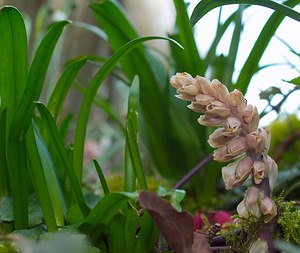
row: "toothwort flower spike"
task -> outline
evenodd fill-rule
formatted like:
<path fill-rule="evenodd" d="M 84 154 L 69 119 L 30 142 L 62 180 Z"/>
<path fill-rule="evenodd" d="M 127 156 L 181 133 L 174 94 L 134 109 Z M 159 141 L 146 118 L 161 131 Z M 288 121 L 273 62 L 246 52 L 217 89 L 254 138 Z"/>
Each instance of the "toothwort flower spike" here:
<path fill-rule="evenodd" d="M 277 209 L 271 195 L 277 175 L 277 166 L 273 159 L 268 156 L 268 152 L 270 144 L 270 133 L 265 129 L 258 129 L 259 119 L 259 115 L 256 107 L 248 104 L 242 93 L 236 89 L 231 92 L 229 92 L 226 86 L 216 79 L 212 81 L 200 76 L 193 78 L 190 74 L 183 72 L 172 76 L 170 82 L 177 92 L 176 98 L 192 102 L 188 106 L 189 109 L 199 113 L 203 113 L 198 120 L 199 124 L 206 126 L 219 126 L 209 137 L 208 143 L 212 147 L 217 149 L 214 152 L 214 160 L 221 162 L 225 162 L 234 161 L 222 168 L 222 175 L 226 189 L 232 189 L 240 185 L 251 177 L 252 185 L 248 190 L 244 198 L 237 208 L 238 214 L 242 217 L 247 217 L 251 214 L 257 217 L 263 217 L 266 223 L 270 222 L 277 214 Z"/>

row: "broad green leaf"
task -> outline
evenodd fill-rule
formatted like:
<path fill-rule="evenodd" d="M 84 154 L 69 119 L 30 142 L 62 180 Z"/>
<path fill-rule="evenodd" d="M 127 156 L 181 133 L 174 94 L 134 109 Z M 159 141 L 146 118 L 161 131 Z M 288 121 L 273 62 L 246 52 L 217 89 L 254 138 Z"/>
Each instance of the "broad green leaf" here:
<path fill-rule="evenodd" d="M 267 22 L 264 26 L 251 51 L 240 73 L 235 87 L 239 89 L 244 93 L 245 93 L 254 73 L 258 70 L 258 65 L 261 58 L 271 39 L 274 36 L 275 32 L 285 16 L 279 12 L 275 12 L 271 16 Z M 289 0 L 283 3 L 286 5 L 293 7 L 299 3 L 299 0 Z"/>
<path fill-rule="evenodd" d="M 38 109 L 41 116 L 43 122 L 44 122 L 43 126 L 53 144 L 60 162 L 65 170 L 67 174 L 71 184 L 72 190 L 80 207 L 83 216 L 86 216 L 88 213 L 88 208 L 82 192 L 81 189 L 80 182 L 79 182 L 74 169 L 70 160 L 66 149 L 64 145 L 63 141 L 57 128 L 54 120 L 47 108 L 41 103 L 37 103 L 36 105 Z"/>
<path fill-rule="evenodd" d="M 94 100 L 97 92 L 104 80 L 122 57 L 123 57 L 141 43 L 145 41 L 156 39 L 160 39 L 169 40 L 177 44 L 179 44 L 175 41 L 168 38 L 157 36 L 148 36 L 135 39 L 129 42 L 116 51 L 103 65 L 101 69 L 99 70 L 91 81 L 86 91 L 81 105 L 79 114 L 77 122 L 77 127 L 75 133 L 74 146 L 73 165 L 75 169 L 78 179 L 81 179 L 82 174 L 83 154 L 84 143 L 86 132 L 89 114 Z"/>
<path fill-rule="evenodd" d="M 249 4 L 258 5 L 273 9 L 274 10 L 286 16 L 288 16 L 298 21 L 300 21 L 300 13 L 299 13 L 288 6 L 284 4 L 286 4 L 286 2 L 283 4 L 268 0 L 218 0 L 214 1 L 208 0 L 201 0 L 196 6 L 193 11 L 192 15 L 190 19 L 191 25 L 193 26 L 207 13 L 213 9 L 224 5 L 235 4 Z"/>
<path fill-rule="evenodd" d="M 0 167 L 0 198 L 3 196 L 7 195 L 9 190 L 9 187 L 8 180 L 9 182 L 7 168 L 6 149 L 6 123 L 7 113 L 7 109 L 4 109 L 4 110 L 0 112 L 0 141 L 1 139 L 0 146 L 0 162 L 1 160 Z"/>
<path fill-rule="evenodd" d="M 283 241 L 284 240 L 276 240 L 274 244 L 275 248 L 279 250 L 281 250 L 287 253 L 296 253 L 300 252 L 300 247 L 298 247 L 295 245 L 291 243 Z"/>
<path fill-rule="evenodd" d="M 69 90 L 72 85 L 77 74 L 86 62 L 87 58 L 86 57 L 82 57 L 80 58 L 70 62 L 69 63 L 66 67 L 63 73 L 57 83 L 48 103 L 48 108 L 49 110 L 52 114 L 55 120 L 57 120 L 60 114 L 66 97 Z"/>

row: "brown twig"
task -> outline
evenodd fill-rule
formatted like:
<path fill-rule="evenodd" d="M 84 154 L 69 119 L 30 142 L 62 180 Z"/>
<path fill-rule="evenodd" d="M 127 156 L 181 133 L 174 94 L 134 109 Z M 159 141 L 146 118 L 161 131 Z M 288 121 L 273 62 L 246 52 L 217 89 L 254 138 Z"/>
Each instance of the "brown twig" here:
<path fill-rule="evenodd" d="M 184 185 L 198 172 L 210 161 L 213 159 L 213 153 L 210 154 L 202 160 L 190 171 L 180 180 L 172 187 L 175 189 L 181 188 Z"/>

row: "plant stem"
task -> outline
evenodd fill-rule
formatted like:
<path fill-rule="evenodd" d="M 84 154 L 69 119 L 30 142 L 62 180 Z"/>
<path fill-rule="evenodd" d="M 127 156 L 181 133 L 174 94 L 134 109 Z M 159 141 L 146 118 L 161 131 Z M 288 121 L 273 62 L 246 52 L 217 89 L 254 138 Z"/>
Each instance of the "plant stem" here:
<path fill-rule="evenodd" d="M 181 188 L 184 185 L 198 172 L 210 161 L 213 159 L 213 153 L 210 154 L 202 160 L 190 171 L 180 180 L 172 187 L 175 189 Z"/>

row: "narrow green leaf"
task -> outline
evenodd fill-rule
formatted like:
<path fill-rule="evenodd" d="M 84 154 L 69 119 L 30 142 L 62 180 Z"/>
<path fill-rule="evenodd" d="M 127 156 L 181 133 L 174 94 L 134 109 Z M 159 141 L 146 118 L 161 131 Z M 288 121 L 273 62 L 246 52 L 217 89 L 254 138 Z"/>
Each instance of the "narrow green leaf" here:
<path fill-rule="evenodd" d="M 107 36 L 103 30 L 98 27 L 94 25 L 92 25 L 88 23 L 77 21 L 72 21 L 71 25 L 77 27 L 78 27 L 91 32 L 95 34 L 100 38 L 106 41 L 108 40 Z"/>
<path fill-rule="evenodd" d="M 54 207 L 52 203 L 49 190 L 46 180 L 42 163 L 40 157 L 37 145 L 35 139 L 33 128 L 29 126 L 29 130 L 26 137 L 26 148 L 31 151 L 29 153 L 28 151 L 29 171 L 32 181 L 34 187 L 40 203 L 44 216 L 45 222 L 49 231 L 56 231 L 57 227 L 54 211 Z"/>
<path fill-rule="evenodd" d="M 15 8 L 10 6 L 7 6 L 0 9 L 0 43 L 1 47 L 0 62 L 0 86 L 1 108 L 7 108 L 7 125 L 9 130 L 12 119 L 24 91 L 28 72 L 28 62 L 27 39 L 24 21 L 19 11 Z"/>
<path fill-rule="evenodd" d="M 274 10 L 284 15 L 294 19 L 298 21 L 300 21 L 300 13 L 299 13 L 288 6 L 284 4 L 286 4 L 287 3 L 282 4 L 269 0 L 237 0 L 239 1 L 233 0 L 218 0 L 214 1 L 208 0 L 203 0 L 198 3 L 194 9 L 191 17 L 190 20 L 191 25 L 193 26 L 207 13 L 213 9 L 224 5 L 235 4 L 249 4 L 258 5 L 273 9 Z"/>
<path fill-rule="evenodd" d="M 130 157 L 131 159 L 135 174 L 138 180 L 139 184 L 141 188 L 147 190 L 148 188 L 143 168 L 142 162 L 139 151 L 137 141 L 137 134 L 135 129 L 133 120 L 130 118 L 127 122 L 126 140 L 128 141 Z"/>
<path fill-rule="evenodd" d="M 99 201 L 97 205 L 93 208 L 85 220 L 85 223 L 91 224 L 94 226 L 96 226 L 103 223 L 104 224 L 108 224 L 112 219 L 126 203 L 129 199 L 128 195 L 121 193 L 109 193 Z"/>
<path fill-rule="evenodd" d="M 96 74 L 90 83 L 83 98 L 82 104 L 80 110 L 77 122 L 77 127 L 75 132 L 74 147 L 73 165 L 79 180 L 82 176 L 83 151 L 88 119 L 91 108 L 96 95 L 97 91 L 101 85 L 104 80 L 115 66 L 119 60 L 141 43 L 145 41 L 157 39 L 169 40 L 181 47 L 177 42 L 171 39 L 165 37 L 155 36 L 148 36 L 135 39 L 129 42 L 120 48 L 105 62 L 100 70 Z"/>
<path fill-rule="evenodd" d="M 62 32 L 65 25 L 69 23 L 68 21 L 61 21 L 52 25 L 51 27 L 41 42 L 34 56 L 29 73 L 25 91 L 21 100 L 19 104 L 13 121 L 13 127 L 11 131 L 11 138 L 22 139 L 24 134 L 25 134 L 33 114 L 35 106 L 34 101 L 38 100 L 40 96 L 45 78 L 48 66 L 55 46 Z"/>
<path fill-rule="evenodd" d="M 48 103 L 48 108 L 49 110 L 52 114 L 55 120 L 57 120 L 60 114 L 64 102 L 68 92 L 77 74 L 83 66 L 86 63 L 87 59 L 86 57 L 80 57 L 79 59 L 75 59 L 74 61 L 69 62 L 60 78 L 57 83 Z"/>
<path fill-rule="evenodd" d="M 147 211 L 145 211 L 141 223 L 141 228 L 139 233 L 138 236 L 135 248 L 135 253 L 152 253 L 159 236 L 160 233 L 158 229 L 154 223 L 153 223 L 152 219 Z"/>
<path fill-rule="evenodd" d="M 109 194 L 110 191 L 109 190 L 105 177 L 101 168 L 98 162 L 96 161 L 98 160 L 93 160 L 93 162 L 97 172 L 99 178 L 103 189 L 105 195 Z"/>
<path fill-rule="evenodd" d="M 77 201 L 84 217 L 88 214 L 88 208 L 85 200 L 81 190 L 81 187 L 71 162 L 68 156 L 68 154 L 58 130 L 56 126 L 53 118 L 48 110 L 44 105 L 40 103 L 35 103 L 38 109 L 42 119 L 44 123 L 45 130 L 46 130 L 50 140 L 51 140 L 57 153 L 59 159 L 64 169 L 65 169 L 69 179 Z"/>
<path fill-rule="evenodd" d="M 175 7 L 177 13 L 176 24 L 178 28 L 178 37 L 177 37 L 179 41 L 185 49 L 182 53 L 183 60 L 186 66 L 185 67 L 186 69 L 180 71 L 184 71 L 188 70 L 190 74 L 195 75 L 200 74 L 204 74 L 203 69 L 203 64 L 198 51 L 195 41 L 192 29 L 190 24 L 186 6 L 183 0 L 174 0 Z"/>
<path fill-rule="evenodd" d="M 127 120 L 126 119 L 127 125 L 129 120 L 132 120 L 134 125 L 133 125 L 136 137 L 135 141 L 138 142 L 139 122 L 138 114 L 139 108 L 139 104 L 140 104 L 139 100 L 140 96 L 139 85 L 139 80 L 137 76 L 136 76 L 133 81 L 131 87 L 128 101 Z M 126 134 L 125 155 L 125 191 L 132 192 L 136 190 L 136 176 L 135 171 L 133 167 L 133 164 L 130 153 L 129 140 L 127 135 Z"/>
<path fill-rule="evenodd" d="M 275 32 L 285 16 L 279 12 L 275 12 L 271 16 L 267 22 L 264 26 L 251 51 L 239 75 L 237 82 L 235 86 L 239 89 L 244 93 L 245 93 L 254 73 L 258 70 L 258 65 L 261 58 L 271 39 L 274 36 Z M 284 1 L 285 5 L 293 7 L 299 3 L 299 0 L 289 0 L 285 2 Z"/>
<path fill-rule="evenodd" d="M 37 125 L 33 121 L 33 125 L 34 131 L 36 144 L 42 165 L 43 169 L 44 176 L 46 181 L 46 184 L 39 185 L 42 187 L 48 188 L 52 205 L 52 208 L 54 212 L 57 225 L 60 227 L 64 226 L 64 213 L 66 213 L 66 203 L 62 191 L 62 186 L 61 188 L 62 183 L 58 181 L 58 177 L 54 162 L 44 140 L 43 139 Z"/>

